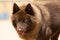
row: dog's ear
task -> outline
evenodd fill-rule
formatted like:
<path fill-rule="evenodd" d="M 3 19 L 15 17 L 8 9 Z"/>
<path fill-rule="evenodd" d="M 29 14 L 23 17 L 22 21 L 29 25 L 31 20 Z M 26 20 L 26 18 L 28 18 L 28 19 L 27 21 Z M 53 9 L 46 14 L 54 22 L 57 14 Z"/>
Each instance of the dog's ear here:
<path fill-rule="evenodd" d="M 33 10 L 33 9 L 30 3 L 28 3 L 25 9 L 26 12 L 31 15 L 34 15 Z"/>
<path fill-rule="evenodd" d="M 13 8 L 13 14 L 14 14 L 21 9 L 16 5 L 18 4 L 14 3 Z"/>

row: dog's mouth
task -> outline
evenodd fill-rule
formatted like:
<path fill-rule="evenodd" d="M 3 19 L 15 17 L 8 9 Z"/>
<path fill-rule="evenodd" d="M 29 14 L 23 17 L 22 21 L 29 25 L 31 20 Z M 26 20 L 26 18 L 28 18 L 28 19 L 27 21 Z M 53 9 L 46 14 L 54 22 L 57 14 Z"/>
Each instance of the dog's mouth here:
<path fill-rule="evenodd" d="M 20 29 L 18 30 L 17 31 L 20 36 L 24 36 L 25 34 L 25 30 Z"/>
<path fill-rule="evenodd" d="M 19 33 L 19 35 L 23 36 L 25 33 L 22 31 L 17 33 Z"/>

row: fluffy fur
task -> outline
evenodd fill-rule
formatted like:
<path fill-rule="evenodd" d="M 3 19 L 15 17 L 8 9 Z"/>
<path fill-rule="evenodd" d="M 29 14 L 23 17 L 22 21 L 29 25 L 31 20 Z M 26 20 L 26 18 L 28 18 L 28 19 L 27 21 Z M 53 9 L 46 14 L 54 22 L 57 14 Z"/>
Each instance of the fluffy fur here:
<path fill-rule="evenodd" d="M 18 5 L 15 3 L 14 2 L 13 8 L 12 21 L 12 23 L 16 30 L 20 38 L 24 39 L 25 40 L 49 40 L 50 37 L 51 39 L 52 40 L 59 40 L 57 39 L 60 32 L 60 30 L 57 29 L 60 29 L 59 25 L 60 27 L 59 23 L 60 25 L 60 17 L 59 19 L 60 15 L 60 5 L 57 3 L 49 3 L 42 5 L 35 3 L 28 2 L 30 3 L 26 3 L 22 4 L 19 8 Z"/>

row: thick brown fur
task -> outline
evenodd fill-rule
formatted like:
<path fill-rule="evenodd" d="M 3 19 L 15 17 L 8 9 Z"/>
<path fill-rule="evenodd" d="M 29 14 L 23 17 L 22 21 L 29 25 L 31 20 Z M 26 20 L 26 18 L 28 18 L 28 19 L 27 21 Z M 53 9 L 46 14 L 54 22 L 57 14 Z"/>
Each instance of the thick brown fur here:
<path fill-rule="evenodd" d="M 26 3 L 22 4 L 19 8 L 16 3 L 14 3 L 13 8 L 12 21 L 12 23 L 16 30 L 20 38 L 24 39 L 25 40 L 49 40 L 50 37 L 51 39 L 52 40 L 58 40 L 58 36 L 60 32 L 59 28 L 60 30 L 60 24 L 59 26 L 60 22 L 60 5 L 57 3 L 49 3 L 42 5 L 35 3 L 34 3 L 28 2 L 30 3 Z"/>

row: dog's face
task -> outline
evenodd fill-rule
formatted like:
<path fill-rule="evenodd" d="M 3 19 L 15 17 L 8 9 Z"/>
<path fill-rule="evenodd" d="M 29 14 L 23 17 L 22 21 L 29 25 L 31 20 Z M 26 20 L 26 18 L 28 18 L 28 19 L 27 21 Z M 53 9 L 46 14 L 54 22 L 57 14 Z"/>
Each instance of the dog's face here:
<path fill-rule="evenodd" d="M 36 21 L 35 23 L 36 18 L 34 16 L 34 12 L 31 6 L 31 4 L 27 4 L 24 8 L 20 9 L 20 7 L 18 7 L 14 2 L 13 8 L 12 21 L 13 25 L 17 31 L 17 32 L 19 35 L 19 36 L 23 38 L 24 37 L 25 37 L 31 33 L 34 29 L 36 25 Z M 23 6 L 22 5 L 22 7 L 23 7 Z"/>

